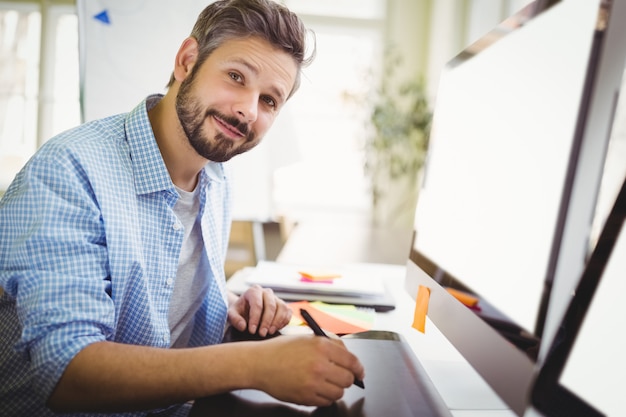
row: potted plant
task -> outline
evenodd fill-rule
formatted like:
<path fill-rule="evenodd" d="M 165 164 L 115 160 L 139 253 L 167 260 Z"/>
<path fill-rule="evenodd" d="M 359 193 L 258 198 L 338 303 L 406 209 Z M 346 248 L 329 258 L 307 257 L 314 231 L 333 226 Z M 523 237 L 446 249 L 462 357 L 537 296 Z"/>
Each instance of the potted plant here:
<path fill-rule="evenodd" d="M 366 137 L 364 149 L 365 158 L 364 169 L 366 175 L 370 180 L 373 220 L 376 225 L 392 228 L 412 228 L 419 184 L 418 177 L 425 160 L 428 145 L 432 116 L 422 80 L 418 79 L 398 82 L 396 75 L 396 71 L 401 60 L 397 57 L 388 56 L 380 87 L 374 92 L 369 120 L 369 133 Z"/>

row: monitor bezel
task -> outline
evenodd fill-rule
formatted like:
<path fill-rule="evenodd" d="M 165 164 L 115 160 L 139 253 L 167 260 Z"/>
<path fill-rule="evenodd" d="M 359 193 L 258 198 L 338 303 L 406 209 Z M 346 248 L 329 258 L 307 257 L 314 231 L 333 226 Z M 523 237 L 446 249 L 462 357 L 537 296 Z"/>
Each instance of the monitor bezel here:
<path fill-rule="evenodd" d="M 533 407 L 547 416 L 560 415 L 594 417 L 603 415 L 592 406 L 559 383 L 560 377 L 566 365 L 568 357 L 574 346 L 588 309 L 592 302 L 593 298 L 623 227 L 626 216 L 626 179 L 619 192 L 614 205 L 606 221 L 574 294 L 559 330 L 541 367 L 532 390 L 531 397 Z"/>

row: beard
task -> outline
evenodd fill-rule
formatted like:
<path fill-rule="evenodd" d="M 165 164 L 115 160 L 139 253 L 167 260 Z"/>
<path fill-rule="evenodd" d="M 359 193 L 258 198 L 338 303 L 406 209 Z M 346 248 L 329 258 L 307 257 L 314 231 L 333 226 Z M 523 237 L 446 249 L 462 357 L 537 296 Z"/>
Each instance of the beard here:
<path fill-rule="evenodd" d="M 227 116 L 212 108 L 203 109 L 200 103 L 193 95 L 193 82 L 195 73 L 193 69 L 191 74 L 182 82 L 176 98 L 176 111 L 183 130 L 190 144 L 199 155 L 208 160 L 215 162 L 225 162 L 237 155 L 245 152 L 256 146 L 259 142 L 247 124 L 234 117 Z M 228 124 L 244 135 L 244 142 L 237 146 L 227 136 L 220 132 L 216 133 L 212 139 L 207 136 L 203 129 L 206 119 L 216 117 L 224 123 Z"/>

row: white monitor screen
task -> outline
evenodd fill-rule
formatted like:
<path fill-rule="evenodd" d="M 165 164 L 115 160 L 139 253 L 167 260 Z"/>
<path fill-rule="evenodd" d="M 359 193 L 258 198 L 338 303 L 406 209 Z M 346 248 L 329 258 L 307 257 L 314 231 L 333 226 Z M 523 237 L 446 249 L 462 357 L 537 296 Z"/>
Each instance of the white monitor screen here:
<path fill-rule="evenodd" d="M 561 1 L 488 47 L 460 63 L 454 62 L 444 71 L 437 95 L 429 153 L 416 213 L 416 249 L 496 307 L 510 319 L 530 332 L 534 332 L 548 267 L 580 108 L 598 9 L 599 1 Z"/>

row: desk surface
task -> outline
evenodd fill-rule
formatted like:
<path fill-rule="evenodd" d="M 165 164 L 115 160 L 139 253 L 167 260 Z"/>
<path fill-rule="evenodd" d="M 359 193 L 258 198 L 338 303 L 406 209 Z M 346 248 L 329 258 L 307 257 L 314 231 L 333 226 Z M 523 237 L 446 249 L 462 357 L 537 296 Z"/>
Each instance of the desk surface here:
<path fill-rule="evenodd" d="M 373 330 L 382 330 L 394 332 L 402 335 L 419 361 L 454 417 L 516 417 L 480 376 L 465 360 L 438 330 L 432 322 L 427 321 L 425 334 L 414 330 L 411 326 L 413 315 L 414 302 L 404 289 L 405 267 L 400 265 L 383 265 L 377 264 L 376 267 L 382 267 L 386 269 L 387 283 L 396 301 L 396 308 L 392 311 L 376 314 Z"/>
<path fill-rule="evenodd" d="M 363 218 L 325 216 L 301 222 L 289 237 L 276 261 L 288 263 L 324 266 L 351 263 L 373 263 L 387 268 L 387 283 L 397 306 L 393 311 L 376 314 L 374 330 L 390 330 L 404 336 L 455 417 L 516 417 L 488 385 L 432 323 L 427 319 L 425 335 L 412 328 L 414 301 L 404 289 L 405 267 L 410 249 L 412 231 L 386 229 L 374 226 Z"/>
<path fill-rule="evenodd" d="M 428 374 L 434 385 L 455 417 L 514 417 L 515 415 L 445 337 L 431 321 L 427 319 L 425 334 L 411 328 L 415 303 L 404 289 L 405 266 L 390 266 L 387 283 L 396 301 L 396 309 L 383 313 L 377 313 L 373 329 L 382 330 L 387 330 L 399 333 L 404 337 Z"/>

